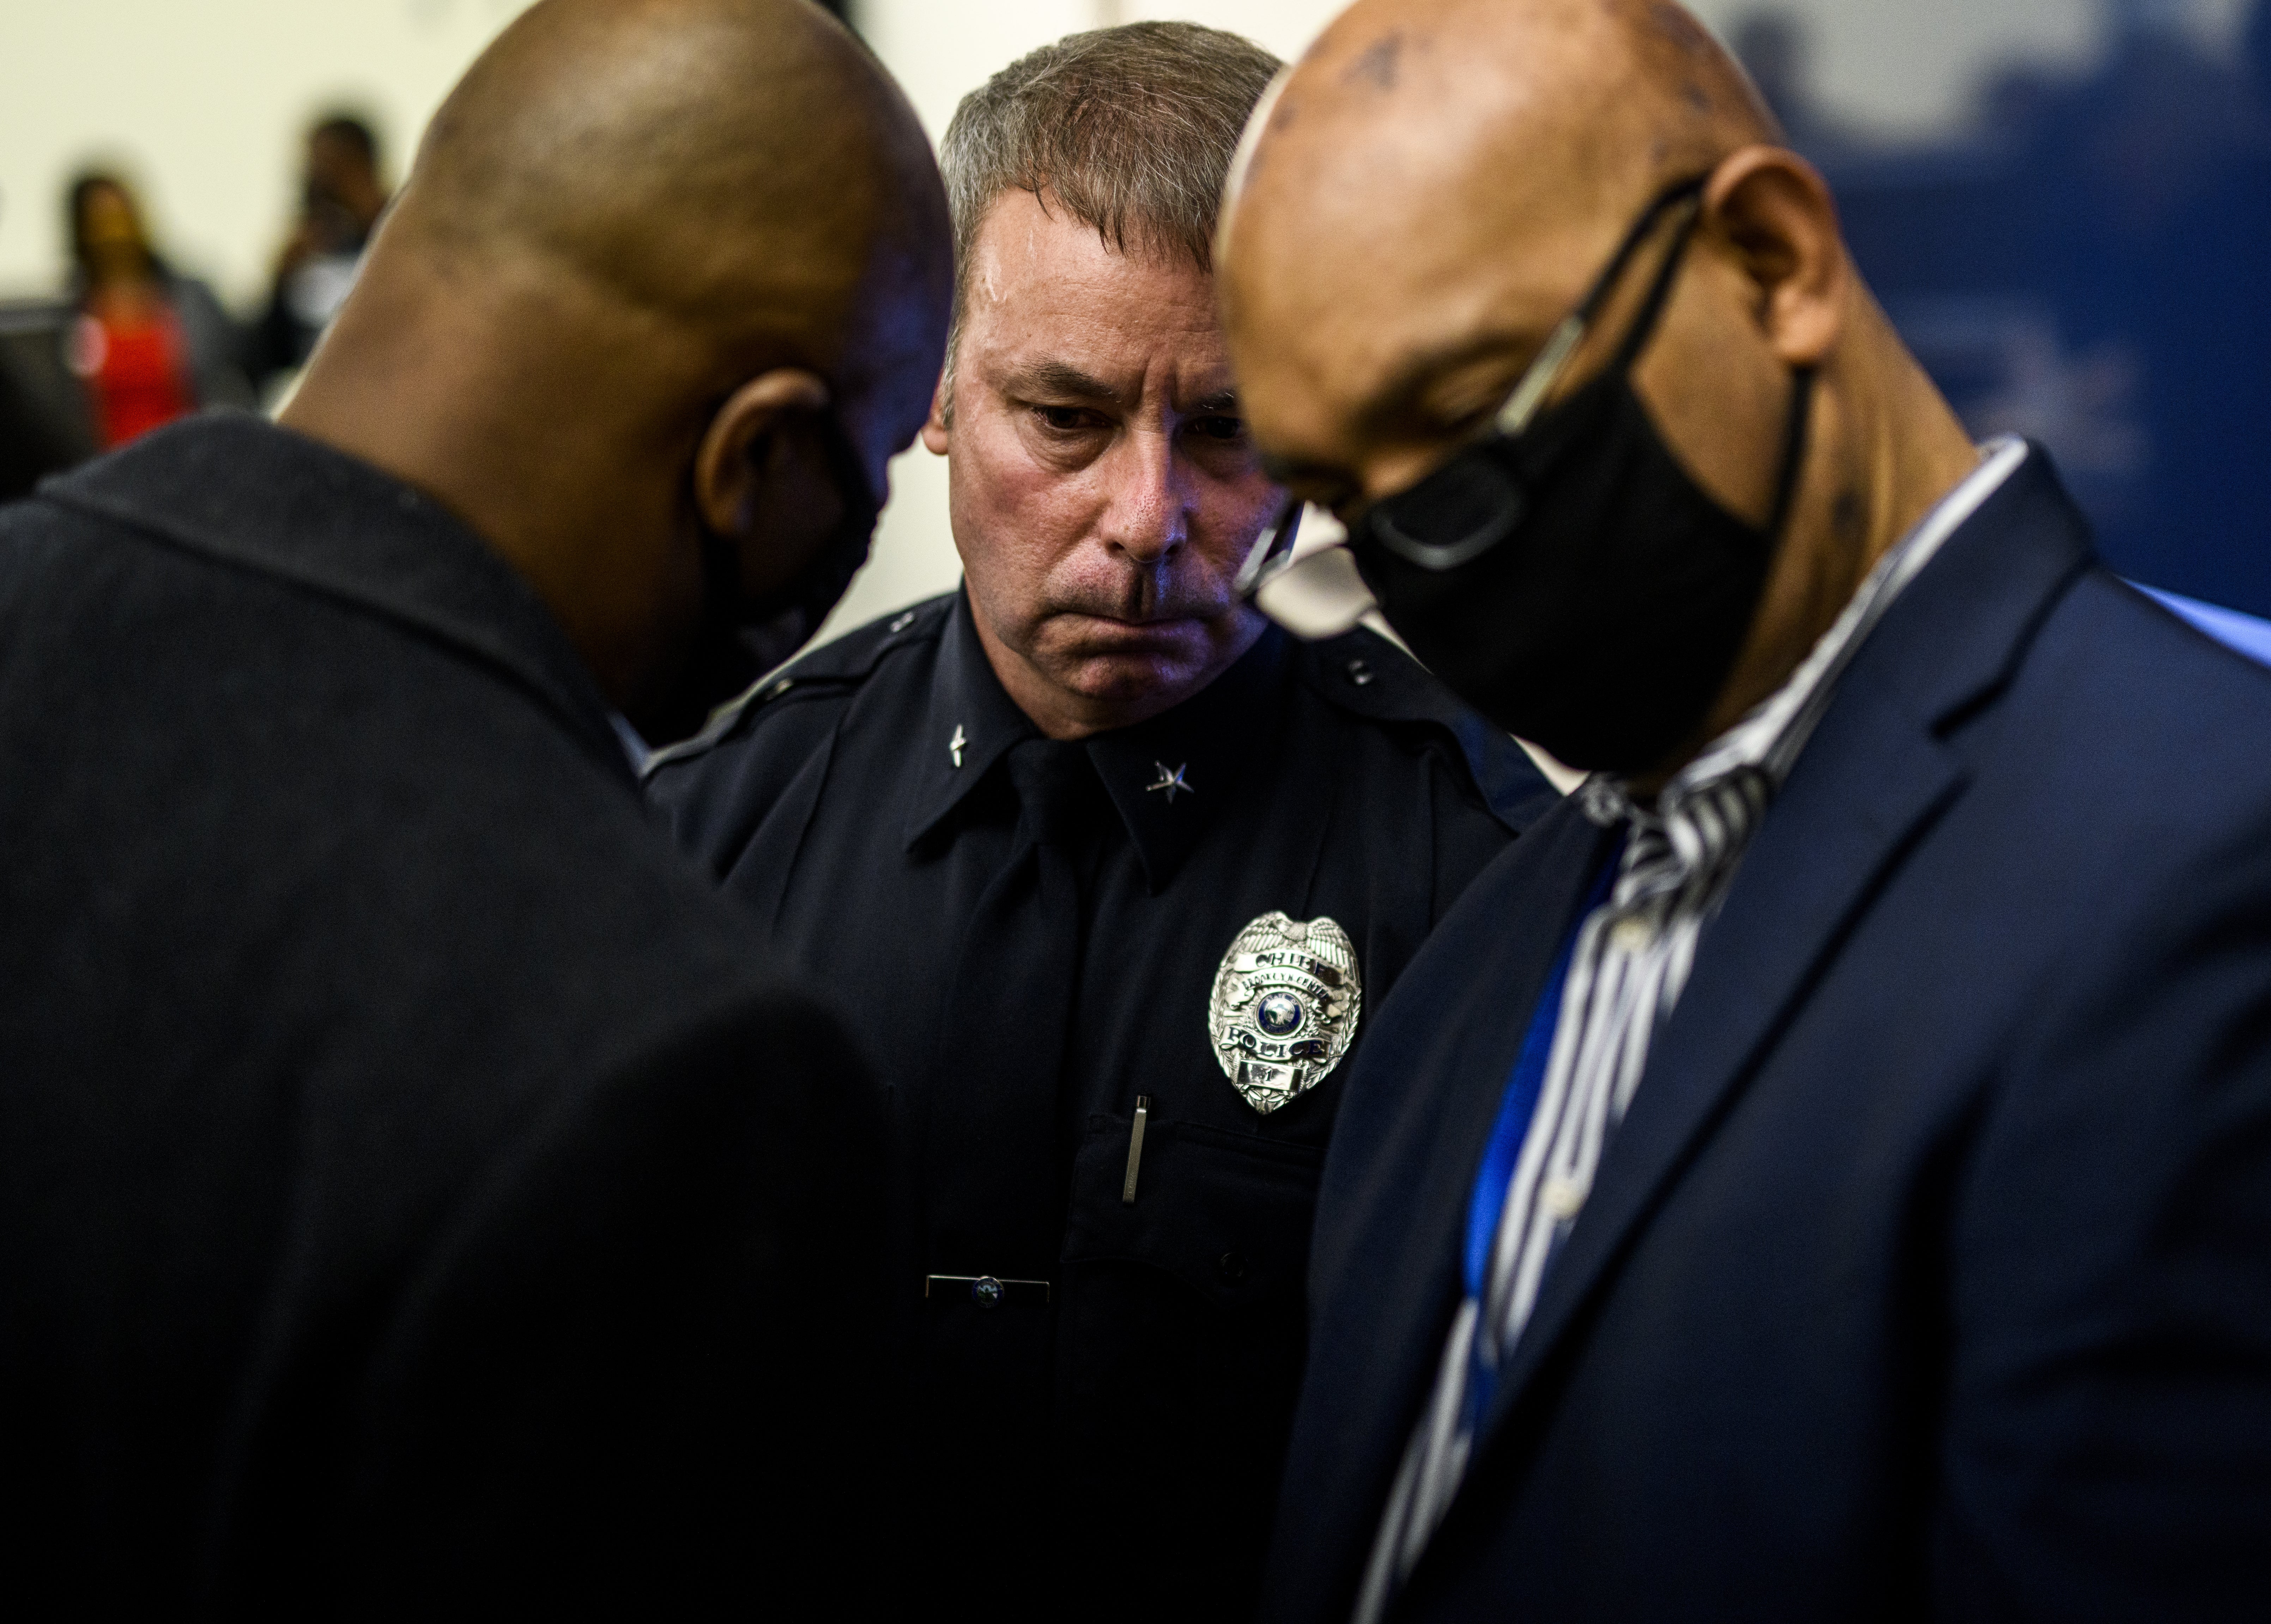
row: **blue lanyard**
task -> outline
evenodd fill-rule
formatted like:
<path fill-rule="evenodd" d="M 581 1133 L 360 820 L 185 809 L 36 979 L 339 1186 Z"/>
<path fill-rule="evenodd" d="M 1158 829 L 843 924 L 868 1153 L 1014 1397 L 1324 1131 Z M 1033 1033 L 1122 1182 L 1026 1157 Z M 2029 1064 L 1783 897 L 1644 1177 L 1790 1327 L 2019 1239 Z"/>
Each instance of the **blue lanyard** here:
<path fill-rule="evenodd" d="M 1465 1294 L 1479 1301 L 1485 1295 L 1491 1253 L 1515 1166 L 1533 1118 L 1552 1046 L 1575 944 L 1585 921 L 1609 898 L 1623 849 L 1620 842 L 1603 867 L 1577 915 L 1534 1012 L 1504 1095 L 1471 1198 L 1464 1254 Z"/>

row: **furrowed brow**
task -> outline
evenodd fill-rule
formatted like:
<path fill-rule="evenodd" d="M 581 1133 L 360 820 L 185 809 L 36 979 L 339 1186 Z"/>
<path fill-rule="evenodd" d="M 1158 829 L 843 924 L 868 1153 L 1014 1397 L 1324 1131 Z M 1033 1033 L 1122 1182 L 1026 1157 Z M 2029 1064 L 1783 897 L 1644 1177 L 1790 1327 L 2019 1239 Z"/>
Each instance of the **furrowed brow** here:
<path fill-rule="evenodd" d="M 1014 370 L 1007 381 L 1010 392 L 1020 397 L 1100 399 L 1120 404 L 1121 392 L 1067 362 L 1044 360 Z"/>

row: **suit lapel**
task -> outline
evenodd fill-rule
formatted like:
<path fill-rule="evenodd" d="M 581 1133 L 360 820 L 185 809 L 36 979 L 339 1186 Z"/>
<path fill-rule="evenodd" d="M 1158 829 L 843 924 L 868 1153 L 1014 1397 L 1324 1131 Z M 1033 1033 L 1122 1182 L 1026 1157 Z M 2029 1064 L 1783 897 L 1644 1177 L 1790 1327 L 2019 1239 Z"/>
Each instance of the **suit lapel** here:
<path fill-rule="evenodd" d="M 1518 1472 L 1516 1416 L 1548 1398 L 1540 1375 L 1615 1269 L 1883 882 L 1963 790 L 1965 766 L 1946 733 L 1987 703 L 2022 660 L 2035 627 L 2092 561 L 2085 527 L 2038 449 L 1908 589 L 1861 650 L 1757 836 L 1642 1083 L 1500 1383 L 1468 1479 Z M 1273 1561 L 1271 1618 L 1345 1617 L 1396 1465 L 1430 1387 L 1458 1288 L 1458 1260 L 1471 1181 L 1532 1005 L 1589 876 L 1576 808 L 1565 805 L 1530 830 L 1507 869 L 1487 873 L 1437 930 L 1382 1015 L 1394 1040 L 1374 1053 L 1344 1104 L 1321 1201 L 1312 1271 L 1315 1331 Z M 1420 1565 L 1424 1575 L 1505 1507 L 1500 1494 L 1462 1493 Z"/>
<path fill-rule="evenodd" d="M 1817 737 L 1764 823 L 1717 919 L 1706 933 L 1692 982 L 1656 1042 L 1629 1113 L 1612 1141 L 1584 1209 L 1552 1268 L 1500 1386 L 1484 1435 L 1484 1449 L 1517 1407 L 1546 1357 L 1769 1043 L 1860 907 L 1903 849 L 1959 792 L 1963 773 L 1953 757 L 1906 718 L 1880 716 L 1841 729 L 1838 739 Z"/>
<path fill-rule="evenodd" d="M 1610 1146 L 1585 1206 L 1552 1269 L 1498 1390 L 1477 1450 L 1487 1450 L 1530 1396 L 1539 1370 L 1758 1062 L 1880 882 L 1963 787 L 1962 760 L 1939 738 L 1944 722 L 1986 701 L 2017 664 L 2039 619 L 2090 562 L 2086 533 L 2039 449 L 1952 539 L 1871 636 L 1763 822 L 1716 921 L 1705 931 L 1694 975 L 1672 1018 L 1657 1034 L 1629 1114 Z"/>
<path fill-rule="evenodd" d="M 1302 1396 L 1305 1443 L 1330 1449 L 1331 1469 L 1308 1472 L 1299 1449 L 1289 1468 L 1281 1524 L 1344 1567 L 1364 1561 L 1394 1471 L 1430 1383 L 1460 1287 L 1459 1262 L 1471 1184 L 1536 1000 L 1596 872 L 1615 840 L 1564 801 L 1533 825 L 1499 866 L 1485 872 L 1428 939 L 1380 1012 L 1338 1118 L 1321 1198 L 1310 1271 L 1315 1346 Z M 1412 1086 L 1421 1078 L 1441 1080 L 1419 1098 Z"/>
<path fill-rule="evenodd" d="M 1463 1012 L 1451 1029 L 1463 1053 L 1448 1070 L 1460 1083 L 1412 1146 L 1411 1182 L 1399 1189 L 1382 1190 L 1384 1220 L 1403 1231 L 1408 1264 L 1391 1277 L 1404 1282 L 1426 1282 L 1426 1302 L 1396 1304 L 1418 1315 L 1418 1323 L 1448 1323 L 1460 1290 L 1459 1268 L 1473 1183 L 1537 1001 L 1597 872 L 1617 838 L 1586 821 L 1572 801 L 1560 807 L 1553 824 L 1535 826 L 1521 849 L 1537 862 L 1528 886 L 1518 889 L 1527 916 L 1518 939 L 1512 940 L 1485 997 Z M 1431 1372 L 1440 1345 L 1428 1346 L 1421 1361 Z M 1396 1316 L 1388 1312 L 1379 1323 L 1392 1329 Z M 1494 921 L 1492 929 L 1506 937 L 1506 924 Z"/>

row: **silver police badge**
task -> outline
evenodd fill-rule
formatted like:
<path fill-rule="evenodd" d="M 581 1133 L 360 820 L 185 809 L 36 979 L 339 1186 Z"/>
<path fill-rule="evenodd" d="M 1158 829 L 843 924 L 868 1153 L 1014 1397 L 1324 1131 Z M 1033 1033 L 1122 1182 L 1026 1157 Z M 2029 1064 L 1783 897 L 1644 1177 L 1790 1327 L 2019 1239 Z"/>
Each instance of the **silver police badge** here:
<path fill-rule="evenodd" d="M 1218 1060 L 1237 1091 L 1258 1113 L 1270 1113 L 1324 1080 L 1346 1053 L 1355 1034 L 1361 1011 L 1361 983 L 1356 953 L 1345 931 L 1329 916 L 1303 923 L 1275 910 L 1255 920 L 1240 932 L 1219 966 L 1210 1002 L 1210 1034 Z"/>

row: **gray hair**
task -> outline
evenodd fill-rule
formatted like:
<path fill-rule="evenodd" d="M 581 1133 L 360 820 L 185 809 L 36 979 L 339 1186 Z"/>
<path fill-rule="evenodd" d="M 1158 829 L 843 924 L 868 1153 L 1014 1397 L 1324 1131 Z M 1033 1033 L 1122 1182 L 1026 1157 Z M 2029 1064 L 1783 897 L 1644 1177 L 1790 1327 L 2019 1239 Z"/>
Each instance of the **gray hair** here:
<path fill-rule="evenodd" d="M 1012 63 L 960 103 L 942 142 L 942 164 L 953 219 L 957 271 L 942 397 L 950 414 L 955 360 L 964 320 L 971 250 L 986 215 L 1001 196 L 1014 189 L 1028 190 L 1046 207 L 1060 205 L 1116 251 L 1186 256 L 1203 272 L 1212 269 L 1212 241 L 1228 169 L 1247 119 L 1282 63 L 1263 48 L 1234 33 L 1184 22 L 1141 22 L 1070 35 Z"/>

